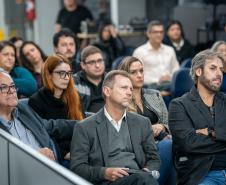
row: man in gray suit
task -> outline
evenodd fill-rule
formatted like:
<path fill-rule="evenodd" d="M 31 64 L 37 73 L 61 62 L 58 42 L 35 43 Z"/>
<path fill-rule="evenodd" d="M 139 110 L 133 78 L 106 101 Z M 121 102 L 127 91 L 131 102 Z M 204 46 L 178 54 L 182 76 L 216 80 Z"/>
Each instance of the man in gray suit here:
<path fill-rule="evenodd" d="M 126 109 L 130 103 L 132 96 L 133 87 L 128 73 L 124 71 L 116 70 L 108 73 L 105 78 L 103 84 L 102 91 L 105 101 L 105 106 L 97 113 L 81 122 L 75 127 L 71 145 L 71 170 L 79 175 L 95 184 L 102 185 L 156 185 L 158 184 L 155 178 L 157 178 L 160 165 L 160 160 L 156 150 L 156 148 L 149 120 L 142 116 L 132 113 L 127 112 Z"/>
<path fill-rule="evenodd" d="M 9 74 L 0 68 L 0 129 L 4 130 L 24 143 L 43 154 L 49 158 L 55 160 L 54 154 L 52 150 L 53 148 L 53 144 L 51 141 L 50 136 L 54 136 L 57 138 L 67 139 L 72 137 L 72 131 L 75 121 L 57 120 L 45 120 L 41 118 L 30 108 L 26 104 L 22 103 L 18 103 L 18 99 L 17 97 L 15 84 Z"/>

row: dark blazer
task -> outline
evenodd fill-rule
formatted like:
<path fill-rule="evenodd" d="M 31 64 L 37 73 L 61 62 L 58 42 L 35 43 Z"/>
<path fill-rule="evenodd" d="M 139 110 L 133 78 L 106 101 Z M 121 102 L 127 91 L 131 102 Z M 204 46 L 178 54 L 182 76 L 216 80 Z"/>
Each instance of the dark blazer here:
<path fill-rule="evenodd" d="M 80 123 L 75 127 L 73 136 L 71 144 L 71 170 L 77 174 L 90 181 L 97 184 L 104 180 L 104 169 L 109 166 L 108 161 L 108 144 L 107 123 L 103 108 L 99 112 L 92 116 L 87 118 Z M 155 142 L 153 136 L 152 130 L 150 128 L 150 123 L 148 119 L 142 116 L 132 113 L 128 112 L 126 117 L 131 139 L 132 144 L 138 166 L 142 168 L 146 167 L 151 170 L 159 170 L 160 164 L 160 160 L 156 150 Z"/>
<path fill-rule="evenodd" d="M 49 147 L 50 145 L 50 136 L 61 139 L 71 139 L 73 131 L 72 131 L 76 121 L 65 120 L 61 119 L 55 120 L 47 120 L 43 119 L 36 113 L 24 102 L 20 102 L 17 106 L 18 110 L 18 118 L 25 127 L 30 130 L 42 147 Z M 8 130 L 0 123 L 0 128 L 1 128 L 6 131 Z"/>
<path fill-rule="evenodd" d="M 202 179 L 208 172 L 213 162 L 214 158 L 214 154 L 221 152 L 226 152 L 226 95 L 220 92 L 216 93 L 214 100 L 215 114 L 215 123 L 214 127 L 216 134 L 216 138 L 214 141 L 211 137 L 194 133 L 198 129 L 207 128 L 211 123 L 211 115 L 198 93 L 195 86 L 190 91 L 181 97 L 176 99 L 171 102 L 169 109 L 169 127 L 172 134 L 173 142 L 173 147 L 175 154 L 175 165 L 177 170 L 178 178 L 178 185 L 195 185 L 199 184 Z"/>

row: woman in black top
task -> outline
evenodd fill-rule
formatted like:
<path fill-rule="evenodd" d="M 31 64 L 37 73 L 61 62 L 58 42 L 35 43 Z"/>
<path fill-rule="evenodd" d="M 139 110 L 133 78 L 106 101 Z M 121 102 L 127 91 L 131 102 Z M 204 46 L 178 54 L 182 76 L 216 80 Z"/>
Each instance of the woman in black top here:
<path fill-rule="evenodd" d="M 117 58 L 122 55 L 125 48 L 124 44 L 122 40 L 117 33 L 114 27 L 111 23 L 106 21 L 106 22 L 100 24 L 99 31 L 99 41 L 93 44 L 94 45 L 99 48 L 103 52 L 105 61 L 106 71 L 108 71 L 110 70 L 112 66 L 112 62 Z"/>
<path fill-rule="evenodd" d="M 191 58 L 194 56 L 194 48 L 191 44 L 185 37 L 185 36 L 182 25 L 179 21 L 173 20 L 169 22 L 166 28 L 166 37 L 164 41 L 164 43 L 173 47 L 176 53 L 177 59 L 178 60 L 180 64 L 186 59 Z"/>
<path fill-rule="evenodd" d="M 55 55 L 49 56 L 45 62 L 42 74 L 43 83 L 43 87 L 36 93 L 30 97 L 28 103 L 39 115 L 41 117 L 45 119 L 64 119 L 83 120 L 83 114 L 81 108 L 80 99 L 77 91 L 75 88 L 71 68 L 67 59 L 61 55 Z M 61 153 L 64 157 L 70 150 L 70 141 L 61 141 L 57 141 L 61 150 Z"/>

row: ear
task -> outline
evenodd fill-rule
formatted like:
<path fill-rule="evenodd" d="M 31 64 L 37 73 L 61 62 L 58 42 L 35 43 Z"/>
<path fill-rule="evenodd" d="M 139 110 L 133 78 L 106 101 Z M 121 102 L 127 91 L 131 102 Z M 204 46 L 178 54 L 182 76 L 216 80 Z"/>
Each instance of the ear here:
<path fill-rule="evenodd" d="M 202 74 L 202 69 L 200 68 L 198 68 L 195 72 L 198 77 L 200 77 Z"/>
<path fill-rule="evenodd" d="M 54 47 L 54 52 L 57 53 L 58 53 L 57 47 Z"/>
<path fill-rule="evenodd" d="M 81 60 L 80 65 L 82 69 L 83 71 L 85 67 L 84 61 L 83 63 Z"/>
<path fill-rule="evenodd" d="M 111 89 L 109 87 L 105 86 L 103 86 L 102 90 L 104 95 L 107 97 L 109 97 L 111 94 Z"/>
<path fill-rule="evenodd" d="M 147 30 L 146 33 L 147 38 L 151 37 L 150 36 L 150 31 Z"/>

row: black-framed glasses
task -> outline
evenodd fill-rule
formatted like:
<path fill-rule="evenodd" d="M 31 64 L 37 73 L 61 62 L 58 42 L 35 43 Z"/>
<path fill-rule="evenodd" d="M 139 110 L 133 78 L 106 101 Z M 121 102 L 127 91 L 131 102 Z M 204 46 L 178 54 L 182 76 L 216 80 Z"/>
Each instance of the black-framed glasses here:
<path fill-rule="evenodd" d="M 91 60 L 83 63 L 93 66 L 97 64 L 101 65 L 104 64 L 104 60 L 102 59 L 99 59 L 95 60 Z"/>
<path fill-rule="evenodd" d="M 54 71 L 52 72 L 58 74 L 61 79 L 65 79 L 66 77 L 71 78 L 73 74 L 73 72 L 71 71 Z"/>
<path fill-rule="evenodd" d="M 17 91 L 17 89 L 15 85 L 16 84 L 13 84 L 9 86 L 7 85 L 1 85 L 0 88 L 0 92 L 3 94 L 8 94 L 13 93 Z"/>

